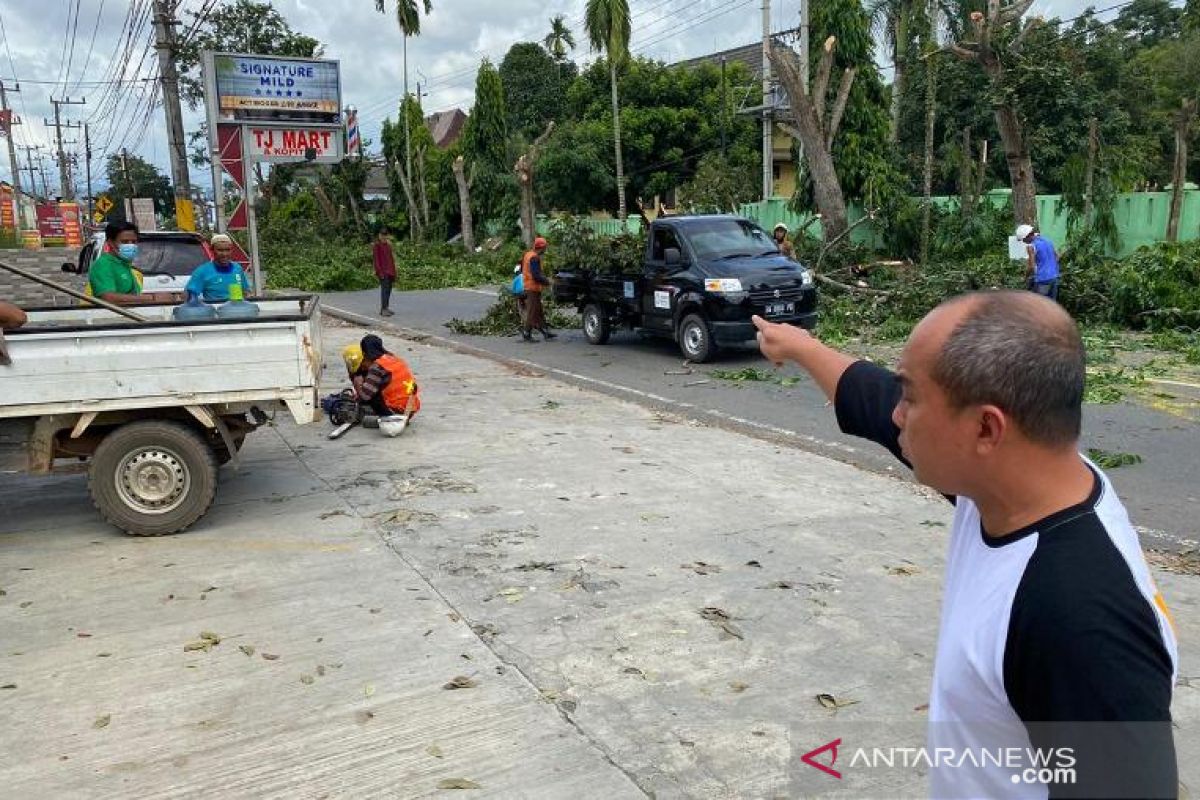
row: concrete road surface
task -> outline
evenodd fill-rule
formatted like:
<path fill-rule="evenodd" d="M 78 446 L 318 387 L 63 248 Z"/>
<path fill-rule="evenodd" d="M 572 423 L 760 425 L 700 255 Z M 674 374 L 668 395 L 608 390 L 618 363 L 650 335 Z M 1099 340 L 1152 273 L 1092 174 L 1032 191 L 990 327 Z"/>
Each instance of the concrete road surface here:
<path fill-rule="evenodd" d="M 847 748 L 887 730 L 893 746 L 920 746 L 934 650 L 949 506 L 910 483 L 562 383 L 543 374 L 389 337 L 388 342 L 411 363 L 423 388 L 424 410 L 399 440 L 358 428 L 330 443 L 325 423 L 301 428 L 282 422 L 249 438 L 241 472 L 224 471 L 217 507 L 189 533 L 157 539 L 128 538 L 106 527 L 90 509 L 81 477 L 11 478 L 0 483 L 0 785 L 10 797 L 442 797 L 470 785 L 466 796 L 540 798 L 763 798 L 804 796 L 919 797 L 926 791 L 925 769 L 846 769 L 840 781 L 801 763 L 799 756 L 839 736 Z M 1182 778 L 1200 787 L 1200 576 L 1156 571 L 1183 642 L 1183 674 L 1174 703 Z M 325 338 L 328 389 L 341 385 L 337 350 L 363 331 L 333 326 Z M 1196 565 L 1183 559 L 1161 563 L 1182 573 Z"/>
<path fill-rule="evenodd" d="M 469 345 L 495 355 L 527 361 L 559 377 L 627 399 L 751 433 L 777 437 L 798 446 L 869 469 L 889 473 L 897 469 L 889 455 L 842 434 L 824 404 L 824 395 L 807 377 L 791 366 L 780 373 L 790 385 L 753 381 L 734 383 L 709 376 L 712 369 L 768 368 L 754 346 L 723 352 L 715 364 L 681 367 L 682 358 L 675 343 L 658 339 L 645 340 L 630 332 L 615 333 L 608 347 L 589 346 L 579 330 L 565 331 L 556 342 L 527 345 L 515 337 L 480 337 L 454 334 L 443 325 L 450 318 L 478 319 L 495 300 L 496 289 L 480 288 L 393 294 L 394 324 Z M 1181 398 L 1182 417 L 1128 402 L 1085 406 L 1083 447 L 1138 454 L 1144 462 L 1113 471 L 1111 477 L 1124 498 L 1147 547 L 1181 550 L 1200 549 L 1200 484 L 1195 480 L 1200 444 L 1200 396 L 1188 398 L 1188 386 L 1163 386 Z M 326 306 L 351 312 L 361 321 L 378 320 L 378 292 L 366 291 L 325 296 Z"/>

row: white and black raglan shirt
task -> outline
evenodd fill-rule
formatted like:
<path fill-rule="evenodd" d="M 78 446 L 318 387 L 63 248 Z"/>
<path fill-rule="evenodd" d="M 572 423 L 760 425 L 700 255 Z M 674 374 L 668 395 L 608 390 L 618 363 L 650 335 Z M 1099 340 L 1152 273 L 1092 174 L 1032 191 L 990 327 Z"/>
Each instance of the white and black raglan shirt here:
<path fill-rule="evenodd" d="M 1179 659 L 1169 610 L 1155 587 L 1127 512 L 1104 474 L 1089 462 L 1095 477 L 1094 490 L 1085 501 L 1004 536 L 987 536 L 973 501 L 954 497 L 956 509 L 950 538 L 940 630 L 930 699 L 929 749 L 949 748 L 955 755 L 931 764 L 932 797 L 1024 798 L 1069 797 L 1177 797 L 1178 781 L 1169 707 Z M 834 405 L 841 430 L 877 442 L 903 460 L 892 415 L 901 393 L 894 373 L 862 360 L 851 366 L 839 381 Z M 991 751 L 1011 745 L 1033 754 L 1017 767 L 1009 758 L 998 764 Z M 1051 767 L 1035 781 L 1025 767 Z M 1074 773 L 1052 774 L 1055 767 L 1070 767 Z"/>

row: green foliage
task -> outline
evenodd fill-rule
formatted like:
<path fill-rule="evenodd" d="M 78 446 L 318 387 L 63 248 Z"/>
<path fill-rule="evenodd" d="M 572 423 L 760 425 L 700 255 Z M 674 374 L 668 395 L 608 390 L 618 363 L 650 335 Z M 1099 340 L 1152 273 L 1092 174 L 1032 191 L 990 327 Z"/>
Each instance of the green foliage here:
<path fill-rule="evenodd" d="M 615 61 L 619 67 L 628 56 L 628 50 L 631 34 L 631 18 L 628 0 L 588 0 L 585 10 L 584 26 L 592 49 L 596 51 L 603 51 L 609 59 Z"/>
<path fill-rule="evenodd" d="M 1088 458 L 1102 469 L 1109 470 L 1142 463 L 1143 459 L 1140 455 L 1132 453 L 1105 450 L 1096 448 L 1089 448 L 1087 452 Z"/>
<path fill-rule="evenodd" d="M 600 237 L 581 218 L 562 215 L 554 220 L 551 226 L 549 239 L 554 261 L 564 269 L 615 274 L 629 274 L 640 272 L 645 254 L 645 241 L 642 237 L 627 233 L 616 237 Z"/>
<path fill-rule="evenodd" d="M 120 154 L 110 155 L 105 164 L 105 174 L 110 186 L 107 192 L 115 206 L 109 217 L 110 220 L 124 219 L 124 199 L 147 196 L 153 200 L 156 213 L 165 217 L 174 215 L 174 194 L 168 177 L 160 172 L 156 166 L 136 155 L 128 155 L 123 159 Z"/>
<path fill-rule="evenodd" d="M 397 23 L 405 36 L 416 36 L 420 34 L 420 11 L 417 0 L 395 0 Z M 432 0 L 422 0 L 421 4 L 426 15 L 432 12 Z M 375 0 L 376 10 L 383 14 L 386 10 L 386 0 Z"/>
<path fill-rule="evenodd" d="M 530 42 L 514 44 L 506 54 L 498 70 L 503 87 L 508 130 L 515 136 L 533 140 L 544 131 L 549 121 L 562 121 L 564 109 L 562 101 L 568 87 L 578 73 L 574 62 L 556 61 L 541 45 Z"/>
<path fill-rule="evenodd" d="M 521 328 L 521 321 L 515 297 L 507 287 L 500 287 L 497 300 L 487 311 L 483 317 L 477 320 L 463 320 L 456 317 L 445 323 L 446 327 L 457 333 L 482 336 L 510 336 L 518 334 Z M 546 323 L 549 328 L 560 329 L 578 327 L 578 318 L 553 304 L 550 298 L 547 294 L 543 300 Z"/>
<path fill-rule="evenodd" d="M 564 15 L 560 14 L 551 19 L 551 29 L 542 42 L 545 48 L 557 62 L 565 62 L 568 51 L 575 49 L 576 43 L 572 32 L 566 24 Z"/>
<path fill-rule="evenodd" d="M 1158 330 L 1179 326 L 1200 324 L 1200 240 L 1186 243 L 1160 243 L 1152 247 L 1144 247 L 1120 263 L 1111 279 L 1111 304 L 1113 320 L 1127 325 Z"/>
<path fill-rule="evenodd" d="M 694 212 L 733 212 L 742 204 L 756 199 L 760 190 L 758 183 L 757 164 L 753 159 L 747 158 L 745 150 L 737 150 L 732 158 L 727 158 L 720 153 L 711 153 L 701 158 L 694 177 L 680 189 L 680 205 Z"/>
<path fill-rule="evenodd" d="M 508 145 L 508 126 L 504 87 L 499 71 L 485 58 L 477 73 L 475 88 L 475 106 L 463 132 L 463 149 L 465 158 L 483 168 L 498 171 L 508 171 L 511 167 Z"/>
<path fill-rule="evenodd" d="M 761 145 L 760 129 L 752 117 L 731 113 L 737 98 L 753 87 L 753 78 L 742 63 L 728 65 L 724 108 L 722 104 L 721 70 L 712 64 L 694 68 L 670 67 L 640 57 L 628 61 L 620 73 L 618 83 L 621 100 L 622 145 L 629 196 L 650 202 L 656 194 L 664 195 L 694 177 L 702 157 L 719 149 L 724 118 L 730 161 L 757 172 Z M 548 143 L 539 164 L 539 188 L 551 208 L 579 213 L 600 208 L 616 211 L 610 77 L 607 61 L 600 59 L 584 70 L 569 88 L 566 99 L 566 115 L 573 120 Z M 573 183 L 572 173 L 580 179 Z"/>

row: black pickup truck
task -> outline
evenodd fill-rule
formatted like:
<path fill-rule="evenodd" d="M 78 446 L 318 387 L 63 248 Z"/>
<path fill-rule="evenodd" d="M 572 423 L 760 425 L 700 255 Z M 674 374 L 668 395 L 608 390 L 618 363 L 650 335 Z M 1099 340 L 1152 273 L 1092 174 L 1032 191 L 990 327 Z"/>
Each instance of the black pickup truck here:
<path fill-rule="evenodd" d="M 720 345 L 754 340 L 756 333 L 750 317 L 756 314 L 775 322 L 784 322 L 812 329 L 817 322 L 817 296 L 810 270 L 781 254 L 771 237 L 750 220 L 724 215 L 662 217 L 651 224 L 643 270 L 636 275 L 567 270 L 556 272 L 553 292 L 556 303 L 575 306 L 581 312 L 585 337 L 593 344 L 606 344 L 613 329 L 620 326 L 676 340 L 685 358 L 697 363 L 711 360 Z"/>

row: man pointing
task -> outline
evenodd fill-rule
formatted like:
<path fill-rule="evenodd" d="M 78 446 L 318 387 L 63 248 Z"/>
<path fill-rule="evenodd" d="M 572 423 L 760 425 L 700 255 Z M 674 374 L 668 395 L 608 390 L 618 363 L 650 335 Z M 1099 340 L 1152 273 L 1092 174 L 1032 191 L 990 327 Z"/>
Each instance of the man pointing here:
<path fill-rule="evenodd" d="M 809 372 L 834 403 L 841 431 L 877 442 L 913 468 L 916 479 L 951 498 L 956 511 L 948 551 L 941 624 L 930 699 L 930 747 L 975 752 L 1013 745 L 1074 759 L 1075 784 L 1028 786 L 1005 764 L 933 766 L 930 793 L 935 797 L 1174 797 L 1179 789 L 1169 707 L 1177 668 L 1176 640 L 1167 608 L 1154 585 L 1126 511 L 1105 475 L 1078 452 L 1085 373 L 1083 347 L 1074 322 L 1056 303 L 1033 293 L 1004 291 L 966 295 L 944 303 L 920 321 L 906 345 L 895 373 L 829 348 L 801 329 L 754 318 L 762 353 L 773 362 L 794 361 Z"/>

